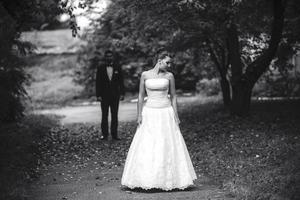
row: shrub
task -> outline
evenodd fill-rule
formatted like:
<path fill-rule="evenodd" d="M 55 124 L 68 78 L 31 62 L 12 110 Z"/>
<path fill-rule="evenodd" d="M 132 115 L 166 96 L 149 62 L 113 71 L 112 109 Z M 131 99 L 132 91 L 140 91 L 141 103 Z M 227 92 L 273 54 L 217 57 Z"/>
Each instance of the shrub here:
<path fill-rule="evenodd" d="M 26 199 L 26 188 L 28 183 L 34 180 L 38 175 L 38 166 L 42 165 L 43 158 L 41 154 L 40 147 L 44 137 L 50 132 L 51 128 L 57 126 L 57 121 L 53 119 L 40 115 L 28 115 L 20 120 L 18 123 L 8 123 L 0 127 L 0 151 L 1 153 L 0 158 L 1 162 L 0 169 L 0 199 L 4 199 L 8 200 L 13 199 Z"/>
<path fill-rule="evenodd" d="M 24 83 L 26 82 L 27 76 L 22 68 L 24 64 L 18 54 L 20 52 L 25 51 L 25 49 L 28 45 L 24 43 L 17 42 L 18 34 L 15 28 L 16 25 L 13 19 L 6 13 L 4 8 L 0 5 L 0 12 L 1 14 L 0 27 L 6 27 L 0 29 L 0 89 L 0 123 L 7 122 L 19 119 L 23 114 L 24 108 L 22 104 L 22 100 L 25 96 L 26 92 L 24 88 Z"/>
<path fill-rule="evenodd" d="M 196 91 L 201 94 L 208 96 L 218 95 L 220 91 L 220 87 L 219 80 L 217 78 L 213 78 L 209 80 L 210 79 L 205 78 L 200 80 L 199 80 L 196 85 Z"/>
<path fill-rule="evenodd" d="M 253 90 L 253 94 L 257 96 L 280 97 L 299 97 L 300 95 L 300 73 L 298 69 L 293 65 L 288 63 L 284 63 L 279 66 L 275 65 L 276 66 L 271 66 L 269 71 L 264 74 L 263 76 L 255 86 Z"/>

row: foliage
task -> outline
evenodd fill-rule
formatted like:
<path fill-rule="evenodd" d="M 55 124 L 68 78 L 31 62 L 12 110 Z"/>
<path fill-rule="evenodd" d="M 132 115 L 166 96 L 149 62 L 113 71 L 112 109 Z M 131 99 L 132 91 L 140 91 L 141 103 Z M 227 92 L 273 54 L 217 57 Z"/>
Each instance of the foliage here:
<path fill-rule="evenodd" d="M 300 96 L 299 77 L 300 76 L 299 72 L 295 72 L 294 69 L 292 70 L 288 70 L 287 72 L 283 73 L 278 72 L 278 70 L 272 70 L 266 73 L 259 82 L 258 82 L 253 91 L 253 95 L 256 96 L 280 97 L 298 97 Z"/>
<path fill-rule="evenodd" d="M 74 9 L 69 0 L 46 0 L 42 1 L 38 0 L 30 0 L 22 1 L 12 0 L 14 1 L 8 0 L 2 0 L 1 4 L 5 9 L 8 15 L 12 17 L 14 20 L 18 31 L 29 31 L 34 29 L 36 30 L 51 29 L 57 26 L 62 26 L 58 21 L 57 17 L 61 14 L 66 13 L 70 15 L 69 25 L 73 30 L 74 35 L 76 35 L 78 29 L 73 12 Z"/>
<path fill-rule="evenodd" d="M 111 3 L 100 19 L 94 21 L 91 30 L 85 35 L 84 39 L 88 41 L 88 45 L 82 53 L 81 58 L 82 64 L 78 69 L 78 74 L 77 78 L 78 82 L 86 86 L 91 95 L 93 95 L 94 81 L 95 68 L 94 64 L 95 50 L 100 53 L 99 59 L 103 56 L 106 49 L 113 49 L 116 53 L 123 67 L 125 74 L 125 85 L 128 92 L 137 92 L 138 86 L 138 79 L 142 71 L 149 69 L 155 64 L 156 54 L 158 50 L 165 49 L 174 54 L 173 67 L 171 70 L 176 76 L 176 85 L 178 89 L 187 90 L 194 90 L 196 86 L 196 82 L 203 77 L 210 77 L 215 75 L 211 68 L 212 63 L 207 59 L 208 54 L 196 48 L 191 48 L 183 51 L 174 45 L 170 45 L 177 34 L 180 34 L 177 27 L 171 26 L 168 22 L 157 18 L 156 14 L 151 11 L 143 10 L 143 12 L 136 12 L 136 9 L 132 3 L 128 1 L 118 0 Z"/>
<path fill-rule="evenodd" d="M 42 157 L 39 150 L 39 145 L 45 135 L 51 128 L 55 127 L 57 123 L 56 120 L 44 116 L 32 115 L 28 115 L 17 123 L 6 124 L 0 127 L 0 138 L 1 136 L 0 145 L 1 158 L 0 173 L 0 198 L 9 200 L 12 199 L 25 199 L 28 195 L 25 189 L 27 185 L 38 177 L 38 170 Z"/>
<path fill-rule="evenodd" d="M 197 92 L 204 95 L 209 96 L 218 95 L 220 91 L 219 82 L 220 81 L 216 78 L 211 79 L 211 80 L 205 78 L 203 79 L 198 81 L 196 87 Z"/>
<path fill-rule="evenodd" d="M 207 55 L 219 74 L 222 91 L 227 98 L 227 102 L 231 102 L 231 94 L 234 99 L 233 105 L 242 105 L 235 110 L 247 113 L 250 102 L 251 92 L 253 86 L 264 72 L 274 57 L 279 44 L 285 40 L 290 48 L 295 46 L 299 40 L 299 18 L 297 12 L 299 8 L 297 1 L 282 1 L 278 0 L 270 1 L 257 0 L 253 1 L 218 1 L 214 0 L 206 1 L 201 0 L 177 1 L 165 1 L 159 0 L 149 1 L 143 0 L 133 1 L 119 0 L 113 2 L 104 16 L 103 21 L 99 20 L 95 22 L 96 31 L 93 36 L 98 38 L 90 41 L 99 45 L 102 49 L 113 48 L 120 54 L 123 60 L 133 59 L 138 61 L 142 59 L 147 64 L 152 62 L 145 61 L 145 55 L 154 57 L 155 53 L 154 49 L 164 48 L 176 53 L 196 49 Z M 192 66 L 200 71 L 205 71 L 201 66 L 201 56 L 190 55 L 190 59 L 199 59 L 198 64 Z M 276 57 L 281 60 L 281 52 Z M 288 50 L 288 54 L 294 53 Z M 233 91 L 234 95 L 229 92 Z M 285 17 L 283 15 L 285 9 Z"/>
<path fill-rule="evenodd" d="M 273 75 L 272 77 L 272 75 L 268 77 L 266 82 L 267 82 L 269 87 L 265 90 L 270 93 L 267 95 L 269 96 L 276 96 L 295 97 L 299 97 L 300 95 L 300 90 L 299 86 L 300 84 L 300 80 L 299 78 L 300 74 L 298 73 L 295 75 L 278 75 L 277 77 Z M 270 86 L 271 84 L 271 88 Z"/>
<path fill-rule="evenodd" d="M 23 116 L 24 107 L 22 102 L 26 95 L 26 92 L 24 86 L 28 79 L 28 75 L 24 71 L 24 60 L 21 58 L 26 54 L 32 51 L 33 46 L 26 42 L 21 42 L 19 38 L 22 31 L 30 30 L 33 28 L 38 28 L 46 22 L 52 21 L 54 17 L 63 12 L 68 12 L 74 18 L 71 8 L 61 4 L 59 0 L 53 0 L 41 1 L 37 0 L 19 1 L 4 0 L 0 2 L 0 41 L 1 45 L 0 50 L 0 84 L 1 82 L 0 91 L 1 96 L 0 105 L 0 110 L 1 114 L 0 119 L 0 123 L 16 120 Z M 70 25 L 73 29 L 73 34 L 76 34 L 76 23 L 71 21 Z"/>
<path fill-rule="evenodd" d="M 22 68 L 23 62 L 19 57 L 15 48 L 20 48 L 20 51 L 24 51 L 28 45 L 17 41 L 16 23 L 8 14 L 0 3 L 0 12 L 2 16 L 0 23 L 0 41 L 1 45 L 0 50 L 0 92 L 1 96 L 0 103 L 0 110 L 1 114 L 0 119 L 0 123 L 3 122 L 15 120 L 22 116 L 23 106 L 21 101 L 24 97 L 26 93 L 23 85 L 27 78 L 27 76 Z"/>

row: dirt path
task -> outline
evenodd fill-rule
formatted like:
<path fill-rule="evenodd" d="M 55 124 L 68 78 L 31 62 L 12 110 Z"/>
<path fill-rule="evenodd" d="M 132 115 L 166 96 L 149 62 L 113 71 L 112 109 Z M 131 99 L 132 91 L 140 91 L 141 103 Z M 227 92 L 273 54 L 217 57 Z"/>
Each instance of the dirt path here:
<path fill-rule="evenodd" d="M 117 166 L 99 171 L 99 167 L 98 163 L 92 161 L 88 164 L 83 166 L 78 166 L 70 164 L 68 165 L 63 164 L 51 166 L 47 171 L 44 171 L 40 179 L 29 187 L 30 194 L 29 199 L 38 200 L 68 200 L 66 199 L 78 200 L 133 200 L 131 199 L 140 200 L 145 199 L 150 200 L 154 200 L 158 199 L 165 200 L 189 199 L 194 200 L 199 199 L 232 199 L 225 196 L 225 191 L 219 189 L 208 181 L 205 177 L 199 177 L 195 183 L 195 187 L 185 191 L 170 191 L 172 192 L 156 191 L 128 190 L 120 186 L 120 180 L 123 168 L 122 166 Z"/>
<path fill-rule="evenodd" d="M 68 106 L 57 109 L 52 109 L 38 110 L 34 111 L 35 113 L 48 115 L 49 114 L 54 114 L 62 117 L 61 122 L 64 126 L 64 124 L 81 123 L 94 123 L 96 124 L 101 122 L 101 110 L 100 105 L 99 103 L 95 103 L 92 105 Z M 120 105 L 119 116 L 119 120 L 122 121 L 132 121 L 136 119 L 136 104 L 134 103 L 121 103 Z"/>
<path fill-rule="evenodd" d="M 122 140 L 118 143 L 105 143 L 101 142 L 96 145 L 101 149 L 96 156 L 89 158 L 84 157 L 85 161 L 81 163 L 67 159 L 63 162 L 55 162 L 41 171 L 39 179 L 28 187 L 29 194 L 28 199 L 37 200 L 99 200 L 143 200 L 154 200 L 158 199 L 167 200 L 174 200 L 179 199 L 184 200 L 189 199 L 193 200 L 202 199 L 233 199 L 226 195 L 226 192 L 220 189 L 201 174 L 198 174 L 198 178 L 195 182 L 195 186 L 188 190 L 182 191 L 169 191 L 171 192 L 157 191 L 128 190 L 120 185 L 124 161 L 124 157 L 119 154 L 125 154 L 129 147 L 134 129 L 124 129 L 124 131 L 122 126 Z M 100 119 L 100 105 L 95 105 L 68 107 L 57 109 L 38 111 L 43 114 L 56 114 L 64 116 L 61 121 L 63 125 L 71 127 L 70 134 L 75 133 L 68 139 L 72 140 L 72 137 L 77 137 L 79 132 L 85 138 L 97 137 L 90 132 L 94 130 L 97 136 L 98 132 Z M 121 103 L 120 107 L 119 118 L 122 123 L 126 123 L 135 120 L 136 114 L 136 103 Z M 97 123 L 96 127 L 89 129 L 84 125 L 78 124 L 74 126 L 73 123 Z M 192 97 L 180 102 L 180 107 L 185 105 L 195 100 Z M 117 152 L 107 156 L 103 155 L 106 152 Z M 63 130 L 57 130 L 58 136 L 61 135 Z M 63 151 L 62 157 L 70 153 Z M 111 164 L 114 160 L 119 160 L 117 164 Z M 82 130 L 89 131 L 84 133 Z M 92 148 L 90 145 L 88 148 Z"/>
<path fill-rule="evenodd" d="M 47 115 L 50 114 L 54 114 L 62 117 L 60 121 L 63 125 L 67 124 L 78 123 L 86 123 L 99 124 L 101 120 L 101 112 L 100 103 L 96 102 L 88 103 L 86 102 L 76 106 L 68 106 L 56 109 L 51 109 L 35 110 L 34 113 L 39 114 L 43 114 Z M 120 102 L 119 110 L 119 114 L 118 114 L 120 122 L 128 122 L 136 120 L 137 110 L 136 99 L 128 102 Z M 214 97 L 189 96 L 179 96 L 178 99 L 178 106 L 179 108 L 188 104 L 196 102 L 201 104 L 202 103 L 218 101 L 218 98 Z"/>

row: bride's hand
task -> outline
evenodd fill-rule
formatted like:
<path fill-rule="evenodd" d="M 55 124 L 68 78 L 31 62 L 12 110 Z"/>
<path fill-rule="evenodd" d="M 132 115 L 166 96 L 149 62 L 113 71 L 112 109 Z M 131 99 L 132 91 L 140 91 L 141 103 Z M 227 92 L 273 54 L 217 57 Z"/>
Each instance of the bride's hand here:
<path fill-rule="evenodd" d="M 175 117 L 175 120 L 178 125 L 180 124 L 180 121 L 178 117 Z"/>
<path fill-rule="evenodd" d="M 138 127 L 142 122 L 142 117 L 143 116 L 139 115 L 137 121 Z"/>

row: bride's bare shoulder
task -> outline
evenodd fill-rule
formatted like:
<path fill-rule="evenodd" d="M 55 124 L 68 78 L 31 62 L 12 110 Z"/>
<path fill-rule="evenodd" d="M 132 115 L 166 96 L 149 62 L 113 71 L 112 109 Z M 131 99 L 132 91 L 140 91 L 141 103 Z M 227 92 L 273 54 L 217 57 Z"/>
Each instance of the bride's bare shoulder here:
<path fill-rule="evenodd" d="M 141 75 L 142 77 L 146 78 L 150 75 L 150 71 L 148 69 L 147 71 L 143 71 Z"/>
<path fill-rule="evenodd" d="M 174 77 L 173 73 L 169 72 L 167 72 L 165 76 L 169 79 L 174 79 Z"/>

